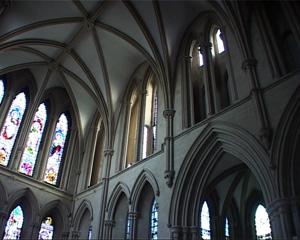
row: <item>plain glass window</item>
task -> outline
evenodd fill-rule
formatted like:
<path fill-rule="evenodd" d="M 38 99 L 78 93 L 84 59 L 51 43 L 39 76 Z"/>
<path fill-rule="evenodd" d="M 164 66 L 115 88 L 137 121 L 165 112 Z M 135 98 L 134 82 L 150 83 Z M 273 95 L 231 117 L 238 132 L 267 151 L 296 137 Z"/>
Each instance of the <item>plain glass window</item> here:
<path fill-rule="evenodd" d="M 210 222 L 210 217 L 208 205 L 206 201 L 205 200 L 202 206 L 200 221 L 201 225 L 201 230 L 202 238 L 205 239 L 211 239 Z"/>
<path fill-rule="evenodd" d="M 258 205 L 255 215 L 255 222 L 257 239 L 272 239 L 271 234 L 271 230 L 269 218 L 265 208 L 261 205 Z"/>

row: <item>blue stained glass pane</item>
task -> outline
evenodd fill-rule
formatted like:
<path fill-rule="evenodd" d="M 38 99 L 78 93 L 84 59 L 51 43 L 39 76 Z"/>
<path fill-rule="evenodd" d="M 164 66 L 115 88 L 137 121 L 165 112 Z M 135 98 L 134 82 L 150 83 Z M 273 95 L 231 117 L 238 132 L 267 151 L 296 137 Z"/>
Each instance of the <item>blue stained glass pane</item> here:
<path fill-rule="evenodd" d="M 6 224 L 5 231 L 5 233 L 3 239 L 20 239 L 21 232 L 24 218 L 22 208 L 19 206 L 18 206 L 14 209 L 13 209 Z"/>
<path fill-rule="evenodd" d="M 61 115 L 56 125 L 55 134 L 54 134 L 50 152 L 48 160 L 44 177 L 44 181 L 51 184 L 55 185 L 57 183 L 58 177 L 59 172 L 65 143 L 68 131 L 68 120 L 65 114 L 61 114 Z"/>
<path fill-rule="evenodd" d="M 5 92 L 3 80 L 0 79 L 0 103 L 1 105 L 4 96 L 4 92 Z"/>
<path fill-rule="evenodd" d="M 23 92 L 19 94 L 18 94 L 12 103 L 5 121 L 5 123 L 1 132 L 0 141 L 0 164 L 6 166 L 8 165 L 9 160 L 15 140 L 22 120 L 26 107 L 26 97 L 24 93 Z"/>
<path fill-rule="evenodd" d="M 158 211 L 157 204 L 156 200 L 154 200 L 152 205 L 151 218 L 151 239 L 157 239 L 158 237 Z"/>
<path fill-rule="evenodd" d="M 32 124 L 31 129 L 29 133 L 26 145 L 22 158 L 19 170 L 19 172 L 23 173 L 27 175 L 32 176 L 34 169 L 39 148 L 43 133 L 47 117 L 47 112 L 45 104 L 41 103 L 35 115 L 34 120 Z"/>
<path fill-rule="evenodd" d="M 44 221 L 42 222 L 41 227 L 39 232 L 39 236 L 38 239 L 49 239 L 49 240 L 53 238 L 54 229 L 53 222 L 52 218 L 50 217 L 46 217 Z"/>

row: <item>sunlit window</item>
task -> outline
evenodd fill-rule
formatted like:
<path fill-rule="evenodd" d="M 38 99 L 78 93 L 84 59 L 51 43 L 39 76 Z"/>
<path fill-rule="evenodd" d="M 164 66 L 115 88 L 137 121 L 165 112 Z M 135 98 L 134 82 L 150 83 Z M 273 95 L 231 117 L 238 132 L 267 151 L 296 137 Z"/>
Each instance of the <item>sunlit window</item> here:
<path fill-rule="evenodd" d="M 90 226 L 88 234 L 88 238 L 89 240 L 92 239 L 92 228 Z"/>
<path fill-rule="evenodd" d="M 24 218 L 22 208 L 19 206 L 18 206 L 14 209 L 13 209 L 6 224 L 5 231 L 5 233 L 3 239 L 20 239 L 21 232 Z"/>
<path fill-rule="evenodd" d="M 204 65 L 203 60 L 203 56 L 201 52 L 200 47 L 198 47 L 198 66 L 201 67 Z"/>
<path fill-rule="evenodd" d="M 205 200 L 202 206 L 200 222 L 201 222 L 201 228 L 202 238 L 205 239 L 211 239 L 210 222 L 210 218 L 209 209 L 206 201 Z"/>
<path fill-rule="evenodd" d="M 38 152 L 44 129 L 47 117 L 47 112 L 46 107 L 44 103 L 41 103 L 35 115 L 34 120 L 32 124 L 31 129 L 29 133 L 26 145 L 22 158 L 21 163 L 18 171 L 27 175 L 32 176 L 34 169 Z"/>
<path fill-rule="evenodd" d="M 129 214 L 127 214 L 126 230 L 126 234 L 125 239 L 128 240 L 130 239 L 130 235 L 131 223 L 129 216 Z"/>
<path fill-rule="evenodd" d="M 144 126 L 143 139 L 143 148 L 142 157 L 143 159 L 147 157 L 147 151 L 148 147 L 147 149 L 148 141 L 148 133 L 149 135 L 148 131 L 148 127 L 146 126 Z"/>
<path fill-rule="evenodd" d="M 230 238 L 229 225 L 228 217 L 226 217 L 225 222 L 225 235 L 226 239 L 229 239 Z"/>
<path fill-rule="evenodd" d="M 157 130 L 158 114 L 158 91 L 156 86 L 154 96 L 154 104 L 153 121 L 153 125 L 152 129 L 153 133 L 153 151 L 156 150 L 157 146 Z"/>
<path fill-rule="evenodd" d="M 222 41 L 221 34 L 222 34 L 219 28 L 216 33 L 216 41 L 217 47 L 216 45 L 217 49 L 217 53 L 220 54 L 225 51 L 224 44 L 223 39 Z"/>
<path fill-rule="evenodd" d="M 45 239 L 49 240 L 53 238 L 54 229 L 53 222 L 52 218 L 50 217 L 46 217 L 43 221 L 41 225 L 40 232 L 39 230 L 39 235 L 38 239 Z"/>
<path fill-rule="evenodd" d="M 151 216 L 151 239 L 157 239 L 158 235 L 158 209 L 156 200 L 154 200 L 152 205 Z"/>
<path fill-rule="evenodd" d="M 20 127 L 21 123 L 26 107 L 26 97 L 24 93 L 25 92 L 22 92 L 17 95 L 13 101 L 10 108 L 3 127 L 0 138 L 0 164 L 6 166 L 8 165 L 9 160 L 15 141 L 18 131 Z"/>
<path fill-rule="evenodd" d="M 0 104 L 1 104 L 3 99 L 5 90 L 4 87 L 4 83 L 2 79 L 0 79 Z"/>
<path fill-rule="evenodd" d="M 272 239 L 271 234 L 271 228 L 269 218 L 265 208 L 261 205 L 258 205 L 255 215 L 255 222 L 257 239 Z"/>
<path fill-rule="evenodd" d="M 68 132 L 68 120 L 65 114 L 61 114 L 59 119 L 56 125 L 55 133 L 54 134 L 50 152 L 48 160 L 44 177 L 44 181 L 53 185 L 57 184 L 58 177 L 62 159 L 65 143 Z"/>

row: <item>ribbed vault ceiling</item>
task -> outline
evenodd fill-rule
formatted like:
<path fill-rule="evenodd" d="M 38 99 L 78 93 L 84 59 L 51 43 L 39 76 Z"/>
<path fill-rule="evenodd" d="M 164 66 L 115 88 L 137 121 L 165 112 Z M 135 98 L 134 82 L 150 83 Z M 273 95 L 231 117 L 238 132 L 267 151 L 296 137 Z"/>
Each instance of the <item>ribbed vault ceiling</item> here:
<path fill-rule="evenodd" d="M 46 1 L 42 0 L 32 1 L 10 1 L 11 6 L 0 16 L 0 75 L 17 69 L 30 68 L 38 83 L 38 87 L 41 92 L 52 87 L 65 87 L 69 93 L 79 117 L 81 126 L 84 134 L 97 107 L 107 122 L 114 126 L 118 116 L 125 90 L 135 69 L 142 63 L 147 61 L 158 75 L 167 93 L 172 87 L 172 81 L 176 69 L 175 65 L 178 60 L 179 48 L 182 39 L 187 28 L 200 12 L 209 10 L 208 6 L 217 6 L 216 2 L 192 1 L 91 1 L 86 0 L 78 1 Z M 170 95 L 165 98 L 170 100 Z"/>

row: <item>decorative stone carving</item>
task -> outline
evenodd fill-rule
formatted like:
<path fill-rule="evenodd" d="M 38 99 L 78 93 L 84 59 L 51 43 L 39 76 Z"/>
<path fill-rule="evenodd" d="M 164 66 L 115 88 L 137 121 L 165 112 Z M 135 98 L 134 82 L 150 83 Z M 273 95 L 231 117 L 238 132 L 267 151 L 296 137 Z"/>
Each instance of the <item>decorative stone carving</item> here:
<path fill-rule="evenodd" d="M 169 170 L 165 171 L 164 179 L 165 178 L 166 180 L 166 184 L 169 186 L 167 187 L 171 187 L 173 185 L 173 181 L 175 173 L 175 171 L 173 170 Z"/>

